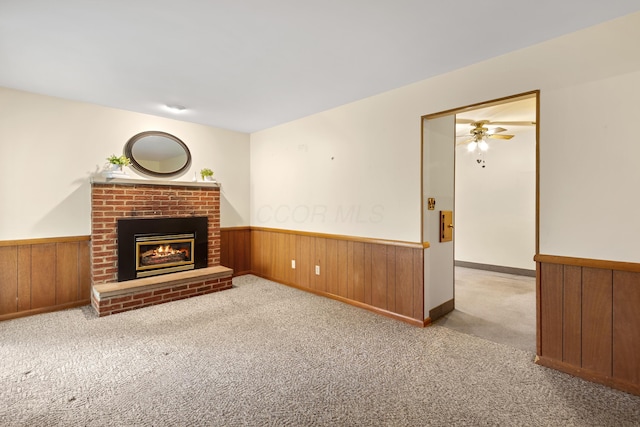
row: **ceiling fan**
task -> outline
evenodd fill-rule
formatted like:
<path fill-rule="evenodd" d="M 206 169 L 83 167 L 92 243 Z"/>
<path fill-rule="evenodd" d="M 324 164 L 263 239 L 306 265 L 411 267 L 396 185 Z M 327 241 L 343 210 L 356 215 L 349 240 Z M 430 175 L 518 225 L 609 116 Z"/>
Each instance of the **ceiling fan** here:
<path fill-rule="evenodd" d="M 481 120 L 477 121 L 466 119 L 456 119 L 456 124 L 469 124 L 473 127 L 469 132 L 457 135 L 458 138 L 467 138 L 457 142 L 457 145 L 465 144 L 474 142 L 478 144 L 484 141 L 488 138 L 508 140 L 514 137 L 514 135 L 504 134 L 499 134 L 508 130 L 498 125 L 511 126 L 522 126 L 535 125 L 535 122 L 527 121 L 497 121 Z M 486 125 L 497 125 L 499 126 L 492 129 L 487 128 Z"/>
<path fill-rule="evenodd" d="M 486 125 L 522 126 L 526 126 L 535 125 L 535 122 L 527 121 L 499 121 L 481 120 L 477 121 L 466 119 L 456 119 L 456 124 L 470 124 L 472 128 L 469 132 L 456 135 L 456 139 L 461 138 L 461 140 L 457 140 L 456 145 L 468 144 L 468 151 L 478 155 L 477 161 L 483 168 L 485 167 L 484 152 L 488 150 L 489 146 L 487 142 L 487 138 L 509 140 L 515 136 L 511 134 L 501 134 L 508 130 L 500 126 L 490 129 Z"/>

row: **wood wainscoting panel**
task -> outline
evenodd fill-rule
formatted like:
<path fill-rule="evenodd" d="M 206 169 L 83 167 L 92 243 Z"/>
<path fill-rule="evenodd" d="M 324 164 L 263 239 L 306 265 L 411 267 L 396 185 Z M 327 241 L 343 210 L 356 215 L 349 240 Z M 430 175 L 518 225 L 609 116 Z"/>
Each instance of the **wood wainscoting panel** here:
<path fill-rule="evenodd" d="M 563 288 L 563 265 L 543 264 L 540 267 L 540 318 L 539 333 L 541 337 L 541 355 L 558 360 L 562 360 L 563 356 Z"/>
<path fill-rule="evenodd" d="M 248 227 L 235 227 L 233 228 L 225 228 L 221 229 L 221 265 L 231 268 L 234 272 L 234 276 L 246 274 L 251 272 L 251 229 Z"/>
<path fill-rule="evenodd" d="M 352 300 L 364 303 L 364 296 L 365 292 L 364 287 L 364 243 L 360 242 L 349 241 L 348 248 L 348 290 L 349 288 L 348 298 Z"/>
<path fill-rule="evenodd" d="M 251 236 L 250 242 L 251 246 L 251 271 L 256 274 L 261 275 L 263 274 L 263 260 L 261 248 L 262 244 L 262 236 L 265 232 L 258 230 L 252 231 Z"/>
<path fill-rule="evenodd" d="M 326 248 L 327 244 L 327 239 L 323 238 L 315 238 L 314 255 L 313 260 L 314 270 L 312 274 L 312 289 L 321 292 L 327 292 L 327 271 L 324 270 L 327 268 L 327 252 Z M 315 275 L 315 268 L 316 264 L 319 268 L 320 275 Z"/>
<path fill-rule="evenodd" d="M 371 293 L 371 305 L 385 309 L 388 309 L 388 287 L 387 276 L 388 278 L 387 246 L 376 244 L 371 247 L 371 280 L 372 284 Z"/>
<path fill-rule="evenodd" d="M 31 298 L 32 294 L 31 281 L 31 245 L 18 246 L 18 312 L 22 312 L 31 309 Z M 89 244 L 82 246 L 86 248 L 85 253 L 83 254 L 85 262 L 88 266 L 90 260 L 89 253 Z M 90 292 L 90 286 L 85 286 L 88 295 Z M 90 279 L 82 283 L 90 284 Z M 83 299 L 89 300 L 88 297 Z"/>
<path fill-rule="evenodd" d="M 90 300 L 91 292 L 91 287 L 84 284 L 91 284 L 90 246 L 89 242 L 83 243 L 79 241 L 78 248 L 78 280 L 77 284 L 78 292 L 78 300 Z"/>
<path fill-rule="evenodd" d="M 410 317 L 417 318 L 422 316 L 424 322 L 425 313 L 424 300 L 424 258 L 422 249 L 419 251 L 413 250 L 413 304 L 414 302 L 413 311 L 413 315 Z M 450 305 L 448 302 L 446 306 L 451 309 L 444 309 L 446 314 L 454 309 L 454 303 L 452 298 Z"/>
<path fill-rule="evenodd" d="M 63 304 L 78 300 L 78 289 L 77 285 L 79 277 L 78 243 L 58 243 L 56 249 L 56 281 L 55 285 L 56 293 L 56 304 Z"/>
<path fill-rule="evenodd" d="M 17 312 L 18 308 L 18 251 L 16 246 L 10 246 L 8 247 L 0 247 L 0 315 Z"/>
<path fill-rule="evenodd" d="M 272 242 L 274 254 L 273 261 L 274 265 L 273 270 L 273 277 L 277 278 L 280 280 L 285 277 L 287 273 L 286 270 L 287 265 L 284 261 L 286 260 L 288 251 L 288 245 L 287 236 L 283 234 L 279 234 L 274 236 L 273 242 Z"/>
<path fill-rule="evenodd" d="M 348 253 L 349 249 L 348 242 L 343 240 L 338 240 L 337 245 L 338 279 L 338 291 L 337 295 L 344 298 L 348 298 L 348 281 L 349 283 L 348 274 Z"/>
<path fill-rule="evenodd" d="M 582 268 L 574 266 L 564 266 L 563 289 L 563 361 L 570 364 L 580 366 L 582 359 L 582 321 L 581 317 L 582 311 Z"/>
<path fill-rule="evenodd" d="M 330 294 L 339 295 L 339 269 L 338 246 L 338 241 L 334 239 L 326 239 L 326 261 L 324 266 L 326 277 L 326 291 Z"/>
<path fill-rule="evenodd" d="M 297 236 L 296 275 L 296 283 L 305 288 L 311 289 L 311 277 L 313 266 L 314 242 L 312 237 L 308 236 Z M 265 270 L 263 270 L 265 277 L 270 277 Z"/>
<path fill-rule="evenodd" d="M 251 243 L 252 273 L 275 281 L 339 300 L 417 325 L 423 326 L 423 250 L 421 244 L 364 239 L 282 230 L 251 228 Z M 315 266 L 320 266 L 320 275 L 315 274 Z M 295 260 L 296 268 L 291 269 L 291 260 Z"/>
<path fill-rule="evenodd" d="M 32 308 L 36 309 L 56 305 L 56 243 L 50 244 L 32 245 L 31 270 Z"/>
<path fill-rule="evenodd" d="M 372 244 L 366 243 L 364 246 L 364 303 L 371 306 L 372 300 L 372 290 L 373 286 L 372 273 Z"/>
<path fill-rule="evenodd" d="M 613 276 L 613 374 L 614 378 L 622 379 L 640 385 L 640 273 L 614 271 Z"/>
<path fill-rule="evenodd" d="M 413 300 L 414 296 L 413 291 L 413 256 L 411 248 L 399 247 L 396 250 L 396 293 L 395 297 L 396 305 L 396 312 L 403 315 L 411 317 L 413 316 Z"/>
<path fill-rule="evenodd" d="M 397 248 L 394 246 L 387 246 L 387 291 L 387 309 L 391 312 L 397 312 L 396 299 L 396 288 L 397 284 L 396 275 L 396 252 Z"/>
<path fill-rule="evenodd" d="M 640 264 L 543 255 L 536 255 L 539 285 L 538 326 L 538 363 L 592 381 L 640 395 L 640 309 Z M 560 352 L 557 345 L 560 341 L 561 347 Z M 561 309 L 557 308 L 560 300 Z M 555 328 L 560 323 L 561 329 Z"/>
<path fill-rule="evenodd" d="M 603 269 L 583 267 L 582 288 L 582 367 L 608 376 L 612 375 L 612 302 L 613 295 L 612 282 L 612 271 Z"/>
<path fill-rule="evenodd" d="M 90 236 L 72 237 L 50 238 L 0 242 L 0 320 L 4 320 L 33 314 L 69 308 L 90 303 Z"/>

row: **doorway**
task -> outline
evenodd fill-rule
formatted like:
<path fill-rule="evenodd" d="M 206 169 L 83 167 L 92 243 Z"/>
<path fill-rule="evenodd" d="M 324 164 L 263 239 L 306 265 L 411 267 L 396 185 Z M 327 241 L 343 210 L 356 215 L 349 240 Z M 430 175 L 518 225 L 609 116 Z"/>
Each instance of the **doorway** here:
<path fill-rule="evenodd" d="M 520 318 L 519 307 L 524 307 L 531 319 L 531 327 L 524 328 L 535 333 L 535 278 L 535 264 L 532 259 L 538 249 L 538 91 L 534 91 L 423 117 L 423 240 L 425 244 L 425 310 L 432 322 L 446 315 L 440 323 L 461 324 L 475 330 L 494 326 L 502 332 L 487 330 L 490 339 L 491 334 L 507 336 L 503 327 L 511 322 L 508 315 Z M 443 208 L 452 209 L 455 227 L 453 242 L 444 243 L 437 240 L 434 228 L 442 225 L 434 220 Z M 494 320 L 461 312 L 469 298 L 474 299 L 473 308 L 486 304 Z M 529 338 L 525 347 L 535 352 L 535 338 Z M 442 192 L 442 182 L 447 182 L 451 195 Z M 435 200 L 437 208 L 430 211 L 428 202 Z M 448 259 L 443 261 L 443 249 Z M 477 300 L 484 295 L 487 301 Z M 441 200 L 448 206 L 438 205 Z M 482 294 L 483 285 L 488 293 Z"/>

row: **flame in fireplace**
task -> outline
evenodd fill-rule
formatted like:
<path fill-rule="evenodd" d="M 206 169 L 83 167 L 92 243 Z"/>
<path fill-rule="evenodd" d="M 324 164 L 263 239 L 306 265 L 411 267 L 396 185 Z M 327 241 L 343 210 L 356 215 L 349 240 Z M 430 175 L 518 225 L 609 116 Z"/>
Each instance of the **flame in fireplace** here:
<path fill-rule="evenodd" d="M 190 252 L 189 248 L 174 248 L 169 244 L 163 245 L 161 244 L 140 254 L 140 266 L 151 266 L 174 263 L 188 262 L 190 259 Z"/>
<path fill-rule="evenodd" d="M 156 256 L 165 256 L 182 253 L 188 258 L 189 252 L 187 248 L 175 249 L 170 246 L 172 245 L 159 245 L 157 248 L 149 252 L 153 252 L 147 255 Z"/>

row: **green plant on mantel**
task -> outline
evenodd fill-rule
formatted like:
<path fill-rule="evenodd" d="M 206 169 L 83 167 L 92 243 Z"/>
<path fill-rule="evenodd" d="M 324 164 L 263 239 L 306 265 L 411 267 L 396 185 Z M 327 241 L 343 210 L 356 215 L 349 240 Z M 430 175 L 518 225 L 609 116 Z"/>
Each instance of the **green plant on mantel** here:
<path fill-rule="evenodd" d="M 124 155 L 119 156 L 119 157 L 114 154 L 111 155 L 111 156 L 107 158 L 108 162 L 113 165 L 124 166 L 128 166 L 130 163 L 130 159 Z"/>
<path fill-rule="evenodd" d="M 212 177 L 214 173 L 211 169 L 207 168 L 203 168 L 202 170 L 201 168 L 200 174 L 202 179 L 206 181 L 207 177 Z"/>

